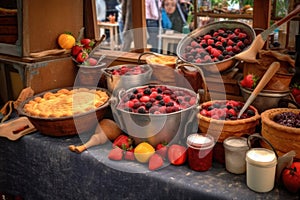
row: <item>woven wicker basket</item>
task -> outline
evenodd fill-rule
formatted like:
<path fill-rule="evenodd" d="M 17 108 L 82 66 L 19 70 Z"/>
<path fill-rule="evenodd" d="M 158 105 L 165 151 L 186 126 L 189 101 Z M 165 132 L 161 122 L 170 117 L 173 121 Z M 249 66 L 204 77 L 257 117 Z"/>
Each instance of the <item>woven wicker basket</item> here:
<path fill-rule="evenodd" d="M 261 132 L 262 136 L 272 143 L 272 144 L 277 151 L 278 154 L 281 155 L 293 150 L 297 153 L 295 158 L 300 159 L 300 129 L 298 128 L 294 128 L 281 125 L 273 121 L 274 116 L 281 113 L 286 112 L 290 112 L 297 113 L 297 115 L 300 111 L 300 109 L 284 108 L 274 108 L 276 109 L 271 109 L 266 111 L 261 114 L 262 122 L 262 130 Z M 262 142 L 261 144 L 262 146 L 267 148 L 269 146 Z"/>
<path fill-rule="evenodd" d="M 236 120 L 218 120 L 214 119 L 204 116 L 199 113 L 198 112 L 199 128 L 201 132 L 202 132 L 211 134 L 218 142 L 222 142 L 227 138 L 232 136 L 236 136 L 239 137 L 244 135 L 248 135 L 254 133 L 256 130 L 256 126 L 259 124 L 260 116 L 256 108 L 252 106 L 249 106 L 255 111 L 255 115 L 249 118 Z M 215 101 L 209 101 L 204 103 L 199 107 L 209 104 L 211 104 Z M 219 102 L 221 100 L 215 100 Z"/>

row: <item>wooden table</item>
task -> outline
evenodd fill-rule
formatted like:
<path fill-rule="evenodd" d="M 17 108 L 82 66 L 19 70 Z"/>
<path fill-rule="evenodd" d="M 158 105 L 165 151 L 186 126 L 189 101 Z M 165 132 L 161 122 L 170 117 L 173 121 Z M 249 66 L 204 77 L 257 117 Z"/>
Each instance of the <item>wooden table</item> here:
<path fill-rule="evenodd" d="M 119 24 L 117 22 L 113 23 L 107 22 L 98 22 L 97 24 L 101 31 L 101 29 L 108 29 L 110 34 L 110 49 L 113 50 L 117 47 L 115 46 L 118 45 L 118 28 Z"/>
<path fill-rule="evenodd" d="M 172 52 L 172 53 L 176 53 L 176 49 L 174 49 L 176 43 L 177 45 L 180 41 L 182 39 L 187 35 L 185 34 L 180 33 L 166 34 L 165 33 L 157 36 L 162 40 L 162 46 L 163 54 L 167 54 L 168 50 L 168 46 L 169 44 L 173 45 L 173 48 L 169 50 Z"/>

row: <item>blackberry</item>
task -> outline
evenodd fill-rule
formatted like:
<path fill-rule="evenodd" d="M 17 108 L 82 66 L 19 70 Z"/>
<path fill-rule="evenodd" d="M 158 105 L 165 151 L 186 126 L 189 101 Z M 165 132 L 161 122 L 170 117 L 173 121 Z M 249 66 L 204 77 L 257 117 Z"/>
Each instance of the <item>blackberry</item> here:
<path fill-rule="evenodd" d="M 157 93 L 162 93 L 163 92 L 161 88 L 157 88 Z"/>
<path fill-rule="evenodd" d="M 146 113 L 146 110 L 142 107 L 141 107 L 136 111 L 139 113 Z"/>
<path fill-rule="evenodd" d="M 132 108 L 135 109 L 139 108 L 141 104 L 140 102 L 135 102 Z"/>
<path fill-rule="evenodd" d="M 143 93 L 146 95 L 150 95 L 151 94 L 151 90 L 152 89 L 149 88 L 145 89 Z"/>
<path fill-rule="evenodd" d="M 160 100 L 159 103 L 159 105 L 164 106 L 165 104 L 166 103 L 162 100 Z"/>
<path fill-rule="evenodd" d="M 136 94 L 138 93 L 138 90 L 137 89 L 133 89 L 133 93 Z"/>
<path fill-rule="evenodd" d="M 144 94 L 138 93 L 137 95 L 137 99 L 140 99 L 143 95 Z"/>
<path fill-rule="evenodd" d="M 151 102 L 147 102 L 145 105 L 146 109 L 150 110 L 148 109 L 152 107 L 152 103 Z"/>
<path fill-rule="evenodd" d="M 254 116 L 255 114 L 255 112 L 254 111 L 249 109 L 248 111 L 247 109 L 247 115 L 250 116 Z"/>
<path fill-rule="evenodd" d="M 137 97 L 133 94 L 131 94 L 129 98 L 131 100 L 135 99 Z"/>
<path fill-rule="evenodd" d="M 174 106 L 174 103 L 173 102 L 169 102 L 165 105 L 168 107 Z"/>
<path fill-rule="evenodd" d="M 158 100 L 162 100 L 163 98 L 163 96 L 161 95 L 157 95 L 155 99 Z"/>

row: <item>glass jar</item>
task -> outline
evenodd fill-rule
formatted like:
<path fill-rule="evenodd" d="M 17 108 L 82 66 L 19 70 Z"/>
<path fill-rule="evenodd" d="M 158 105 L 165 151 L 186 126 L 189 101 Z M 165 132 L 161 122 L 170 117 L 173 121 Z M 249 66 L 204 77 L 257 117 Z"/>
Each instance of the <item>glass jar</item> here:
<path fill-rule="evenodd" d="M 272 190 L 274 186 L 276 170 L 277 160 L 276 154 L 272 151 L 268 149 L 262 148 L 251 148 L 246 154 L 246 176 L 247 186 L 251 189 L 257 192 L 268 192 Z"/>
<path fill-rule="evenodd" d="M 249 147 L 247 143 L 247 138 L 241 137 L 228 137 L 228 138 L 224 140 L 223 144 L 225 151 L 225 164 L 226 170 L 232 173 L 237 174 L 241 174 L 245 173 L 246 169 L 246 163 L 245 159 L 247 150 L 249 150 Z"/>
<path fill-rule="evenodd" d="M 187 137 L 188 155 L 188 164 L 191 169 L 197 171 L 205 171 L 209 170 L 212 166 L 212 160 L 214 143 L 214 139 L 212 136 L 208 135 L 204 135 L 196 133 L 192 134 Z"/>

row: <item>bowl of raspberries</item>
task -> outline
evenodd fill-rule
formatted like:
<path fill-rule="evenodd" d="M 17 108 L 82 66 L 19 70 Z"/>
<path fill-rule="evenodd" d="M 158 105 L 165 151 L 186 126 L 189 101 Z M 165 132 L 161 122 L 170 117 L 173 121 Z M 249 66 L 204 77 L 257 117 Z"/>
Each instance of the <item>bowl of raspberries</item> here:
<path fill-rule="evenodd" d="M 210 23 L 204 26 L 199 27 L 183 38 L 179 43 L 177 47 L 177 55 L 180 60 L 196 65 L 203 68 L 204 70 L 212 72 L 221 72 L 234 67 L 237 62 L 235 55 L 239 54 L 250 46 L 256 35 L 253 28 L 247 24 L 242 22 L 234 21 L 223 21 Z"/>
<path fill-rule="evenodd" d="M 146 141 L 153 145 L 164 142 L 168 143 L 176 137 L 176 135 L 184 135 L 185 130 L 187 132 L 186 126 L 194 127 L 196 132 L 198 126 L 196 116 L 199 99 L 196 93 L 192 90 L 181 87 L 166 85 L 154 85 L 147 85 L 130 88 L 129 90 L 120 90 L 118 96 L 112 101 L 111 106 L 114 117 L 121 128 L 135 139 L 136 144 L 145 141 Z"/>

